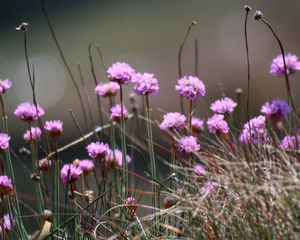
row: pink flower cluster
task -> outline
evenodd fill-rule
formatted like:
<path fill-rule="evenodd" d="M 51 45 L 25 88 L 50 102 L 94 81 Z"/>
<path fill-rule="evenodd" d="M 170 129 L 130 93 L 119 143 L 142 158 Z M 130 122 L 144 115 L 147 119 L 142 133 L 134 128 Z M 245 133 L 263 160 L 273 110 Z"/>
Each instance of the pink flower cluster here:
<path fill-rule="evenodd" d="M 229 114 L 233 112 L 235 107 L 237 106 L 237 103 L 235 102 L 231 99 L 227 97 L 220 99 L 215 101 L 215 102 L 211 104 L 210 109 L 216 113 L 217 114 Z"/>
<path fill-rule="evenodd" d="M 95 93 L 99 95 L 99 96 L 106 97 L 111 97 L 116 96 L 120 88 L 119 84 L 115 82 L 109 82 L 104 84 L 100 83 L 100 84 L 96 86 L 95 91 Z"/>
<path fill-rule="evenodd" d="M 38 127 L 31 127 L 30 130 L 27 130 L 24 135 L 24 138 L 27 143 L 30 143 L 32 141 L 38 141 L 40 138 L 42 134 L 41 129 Z"/>
<path fill-rule="evenodd" d="M 284 76 L 285 75 L 284 64 L 282 55 L 278 55 L 277 57 L 273 59 L 270 68 L 270 72 L 273 76 L 280 77 Z M 287 74 L 292 74 L 300 70 L 300 61 L 298 61 L 298 57 L 295 55 L 288 53 L 285 57 L 286 64 L 287 70 Z"/>
<path fill-rule="evenodd" d="M 179 139 L 177 145 L 177 150 L 182 153 L 186 154 L 190 154 L 194 152 L 198 152 L 200 149 L 200 144 L 197 143 L 197 138 L 193 136 L 184 136 Z"/>
<path fill-rule="evenodd" d="M 282 139 L 280 147 L 281 146 L 284 150 L 291 151 L 292 151 L 300 149 L 300 135 L 296 136 L 292 136 L 288 135 L 286 136 Z"/>
<path fill-rule="evenodd" d="M 9 148 L 9 142 L 11 138 L 10 136 L 4 133 L 0 133 L 0 152 L 5 151 Z"/>
<path fill-rule="evenodd" d="M 63 122 L 60 120 L 54 120 L 52 121 L 46 121 L 45 124 L 45 129 L 47 133 L 52 139 L 57 140 L 59 138 L 63 131 Z"/>
<path fill-rule="evenodd" d="M 12 84 L 12 82 L 8 79 L 1 80 L 0 78 L 0 94 L 4 94 L 7 90 L 11 88 Z"/>
<path fill-rule="evenodd" d="M 93 142 L 89 144 L 86 148 L 88 152 L 88 154 L 91 158 L 96 159 L 96 158 L 100 160 L 104 158 L 107 154 L 109 154 L 111 150 L 110 149 L 108 144 L 102 142 L 96 141 L 98 142 Z"/>
<path fill-rule="evenodd" d="M 72 164 L 65 164 L 62 168 L 60 172 L 61 179 L 64 184 L 71 183 L 72 183 L 79 179 L 80 176 L 82 175 L 83 171 L 81 168 L 76 166 Z"/>
<path fill-rule="evenodd" d="M 36 107 L 34 104 L 27 102 L 23 102 L 25 103 L 21 103 L 16 109 L 14 113 L 14 114 L 22 120 L 25 121 L 32 122 L 30 121 L 35 121 L 40 117 L 44 115 L 45 113 L 44 109 L 38 105 Z"/>
<path fill-rule="evenodd" d="M 121 120 L 122 112 L 121 105 L 119 104 L 116 105 L 111 108 L 111 119 L 117 122 L 120 122 Z M 124 105 L 123 108 L 123 115 L 125 120 L 127 120 L 129 115 L 127 108 Z"/>
<path fill-rule="evenodd" d="M 107 71 L 108 77 L 112 82 L 116 82 L 119 84 L 128 84 L 131 80 L 134 74 L 135 74 L 135 70 L 128 64 L 126 63 L 117 62 L 112 65 L 112 67 L 111 65 Z"/>
<path fill-rule="evenodd" d="M 0 195 L 10 195 L 12 193 L 13 189 L 12 181 L 8 176 L 4 175 L 3 175 L 1 176 L 0 177 Z"/>
<path fill-rule="evenodd" d="M 227 123 L 224 119 L 224 115 L 218 114 L 214 114 L 212 117 L 207 120 L 207 124 L 209 132 L 215 134 L 219 135 L 226 134 L 229 132 L 229 128 Z"/>
<path fill-rule="evenodd" d="M 148 73 L 138 73 L 136 74 L 135 74 L 132 80 L 133 83 L 135 83 L 134 89 L 137 94 L 142 95 L 147 95 L 151 93 L 152 94 L 156 95 L 158 92 L 159 88 L 158 84 L 158 80 L 154 77 L 154 74 Z"/>
<path fill-rule="evenodd" d="M 194 76 L 184 76 L 178 80 L 178 85 L 175 86 L 175 90 L 180 92 L 179 93 L 184 97 L 185 97 L 190 100 L 194 100 L 201 95 L 204 96 L 206 92 L 205 91 L 205 86 L 204 84 L 198 77 Z"/>
<path fill-rule="evenodd" d="M 165 114 L 164 114 L 163 118 L 163 122 L 159 126 L 161 130 L 165 131 L 170 130 L 175 130 L 177 131 L 183 128 L 186 120 L 186 118 L 183 114 L 176 112 L 170 112 Z"/>

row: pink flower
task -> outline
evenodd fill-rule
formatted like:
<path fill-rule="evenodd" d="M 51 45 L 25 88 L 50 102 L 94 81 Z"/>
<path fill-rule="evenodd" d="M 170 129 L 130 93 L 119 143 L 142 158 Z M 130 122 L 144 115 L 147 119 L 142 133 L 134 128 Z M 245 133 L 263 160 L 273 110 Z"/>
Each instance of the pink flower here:
<path fill-rule="evenodd" d="M 12 82 L 8 79 L 1 80 L 0 78 L 0 94 L 4 94 L 7 90 L 11 88 L 12 84 Z"/>
<path fill-rule="evenodd" d="M 177 150 L 182 153 L 189 154 L 193 153 L 194 152 L 198 152 L 200 149 L 200 144 L 197 143 L 197 141 L 196 137 L 192 136 L 185 136 L 180 138 L 177 144 Z"/>
<path fill-rule="evenodd" d="M 135 74 L 132 80 L 133 83 L 135 83 L 134 89 L 137 94 L 142 95 L 147 95 L 151 93 L 155 95 L 158 93 L 159 88 L 158 84 L 158 80 L 154 77 L 154 74 L 146 73 L 140 74 L 142 73 L 139 73 Z"/>
<path fill-rule="evenodd" d="M 96 141 L 98 142 L 93 142 L 89 144 L 86 148 L 90 157 L 94 159 L 98 158 L 100 160 L 106 156 L 110 151 L 108 144 L 102 142 Z"/>
<path fill-rule="evenodd" d="M 122 112 L 121 105 L 119 104 L 116 105 L 111 108 L 111 119 L 112 119 L 117 122 L 120 122 L 121 120 Z M 129 115 L 128 112 L 127 108 L 124 105 L 123 107 L 123 112 L 124 120 L 127 120 Z"/>
<path fill-rule="evenodd" d="M 99 96 L 106 97 L 111 97 L 115 96 L 118 92 L 120 88 L 119 84 L 115 82 L 109 82 L 104 84 L 100 83 L 100 84 L 96 86 L 95 91 L 95 93 L 99 95 Z"/>
<path fill-rule="evenodd" d="M 300 149 L 300 135 L 296 136 L 292 136 L 288 135 L 286 136 L 282 139 L 281 144 L 280 146 L 285 150 L 289 151 L 293 151 L 299 149 Z"/>
<path fill-rule="evenodd" d="M 0 220 L 0 233 L 2 236 L 2 231 L 3 231 L 2 227 L 4 227 L 4 231 L 7 232 L 11 231 L 15 224 L 15 221 L 10 214 L 5 214 Z"/>
<path fill-rule="evenodd" d="M 83 172 L 81 168 L 79 167 L 77 167 L 72 164 L 65 164 L 61 170 L 60 175 L 61 175 L 61 179 L 64 184 L 70 183 L 74 182 L 79 179 Z"/>
<path fill-rule="evenodd" d="M 51 121 L 46 121 L 45 124 L 45 129 L 48 135 L 55 140 L 59 138 L 63 131 L 63 122 L 59 120 L 55 120 Z"/>
<path fill-rule="evenodd" d="M 278 55 L 277 57 L 273 59 L 270 68 L 270 72 L 273 76 L 280 77 L 284 76 L 285 75 L 284 64 L 282 55 Z M 292 74 L 300 70 L 300 61 L 298 61 L 298 57 L 295 55 L 288 53 L 285 57 L 286 64 L 287 70 L 287 74 Z"/>
<path fill-rule="evenodd" d="M 3 195 L 10 195 L 12 193 L 13 189 L 12 181 L 8 176 L 4 175 L 0 176 L 0 194 Z"/>
<path fill-rule="evenodd" d="M 0 133 L 0 152 L 7 150 L 9 147 L 9 142 L 11 138 L 10 136 L 4 133 Z"/>
<path fill-rule="evenodd" d="M 31 103 L 25 102 L 26 103 L 21 103 L 16 109 L 14 113 L 14 114 L 22 120 L 25 121 L 35 121 L 40 117 L 44 115 L 45 113 L 44 109 L 39 106 L 40 105 L 35 106 L 35 105 Z"/>
<path fill-rule="evenodd" d="M 220 99 L 215 101 L 215 102 L 211 104 L 210 109 L 216 113 L 219 114 L 229 114 L 233 112 L 235 107 L 237 106 L 237 103 L 235 102 L 231 99 L 227 97 Z"/>
<path fill-rule="evenodd" d="M 192 126 L 192 131 L 193 133 L 197 133 L 198 134 L 204 130 L 204 122 L 203 120 L 199 118 L 193 117 L 192 120 L 191 124 Z"/>
<path fill-rule="evenodd" d="M 93 161 L 91 160 L 79 160 L 78 166 L 82 169 L 84 175 L 88 175 L 93 169 L 95 166 Z"/>
<path fill-rule="evenodd" d="M 176 112 L 172 112 L 164 114 L 163 118 L 164 118 L 162 123 L 159 125 L 160 129 L 164 131 L 171 130 L 175 130 L 177 131 L 183 128 L 186 120 L 186 118 L 183 114 Z"/>
<path fill-rule="evenodd" d="M 123 159 L 122 151 L 118 150 L 120 149 L 115 149 L 114 155 L 115 153 L 115 158 L 116 162 L 115 163 L 118 168 L 118 169 L 122 169 Z M 114 165 L 114 158 L 113 151 L 112 151 L 106 156 L 105 160 L 107 164 L 111 164 L 113 163 Z M 131 163 L 132 160 L 130 156 L 127 155 L 126 158 L 127 163 Z"/>
<path fill-rule="evenodd" d="M 25 131 L 24 138 L 27 143 L 30 143 L 32 141 L 38 141 L 40 138 L 42 134 L 41 129 L 38 127 L 31 127 L 29 132 L 29 130 Z"/>
<path fill-rule="evenodd" d="M 201 164 L 197 164 L 193 167 L 195 168 L 193 169 L 195 174 L 199 176 L 205 176 L 206 174 L 205 166 L 204 166 Z"/>
<path fill-rule="evenodd" d="M 195 100 L 198 96 L 202 95 L 203 97 L 205 94 L 205 86 L 203 82 L 197 77 L 193 76 L 184 76 L 178 80 L 178 85 L 175 86 L 175 90 L 180 92 L 179 93 L 184 97 L 185 97 L 190 100 Z"/>
<path fill-rule="evenodd" d="M 48 158 L 44 158 L 40 160 L 39 159 L 38 166 L 39 170 L 45 171 L 49 170 L 52 164 L 51 160 L 47 159 Z"/>
<path fill-rule="evenodd" d="M 200 195 L 204 198 L 209 195 L 214 188 L 215 187 L 215 183 L 214 183 L 210 181 L 206 182 L 202 188 L 200 190 Z"/>
<path fill-rule="evenodd" d="M 108 77 L 112 82 L 116 82 L 119 84 L 127 84 L 131 81 L 132 77 L 135 73 L 135 71 L 130 65 L 126 63 L 117 62 L 112 65 L 112 67 L 111 65 L 107 71 Z"/>
<path fill-rule="evenodd" d="M 227 123 L 224 119 L 224 115 L 218 114 L 214 114 L 212 117 L 207 120 L 207 124 L 209 132 L 215 134 L 227 134 L 229 132 L 229 128 Z"/>

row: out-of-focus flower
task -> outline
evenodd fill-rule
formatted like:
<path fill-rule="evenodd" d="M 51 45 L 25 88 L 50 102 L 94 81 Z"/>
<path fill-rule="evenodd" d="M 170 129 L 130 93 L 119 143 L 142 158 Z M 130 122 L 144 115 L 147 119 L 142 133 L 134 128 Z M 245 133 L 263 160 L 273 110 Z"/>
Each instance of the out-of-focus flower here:
<path fill-rule="evenodd" d="M 171 207 L 175 205 L 177 202 L 177 200 L 172 197 L 168 196 L 166 198 L 165 196 L 164 202 L 164 206 L 166 209 Z"/>
<path fill-rule="evenodd" d="M 115 165 L 119 168 L 117 169 L 122 169 L 123 159 L 122 151 L 118 150 L 120 149 L 115 149 L 114 153 L 113 152 L 112 150 L 106 157 L 105 160 L 107 164 L 113 164 L 117 164 Z M 126 158 L 126 160 L 128 164 L 131 163 L 132 159 L 131 157 L 127 155 Z M 115 160 L 116 162 L 114 163 L 114 155 L 115 153 Z"/>
<path fill-rule="evenodd" d="M 191 126 L 192 127 L 192 131 L 193 133 L 197 133 L 198 134 L 204 130 L 204 121 L 202 119 L 194 117 L 192 117 Z"/>
<path fill-rule="evenodd" d="M 262 106 L 261 111 L 263 113 L 268 117 L 274 119 L 278 120 L 282 120 L 286 119 L 288 115 L 291 111 L 291 109 L 287 102 L 283 100 L 274 99 L 271 103 L 267 102 Z"/>
<path fill-rule="evenodd" d="M 207 120 L 207 124 L 209 132 L 215 134 L 219 135 L 220 134 L 227 134 L 229 132 L 229 128 L 227 123 L 224 119 L 224 115 L 218 114 L 214 114 L 212 117 Z"/>
<path fill-rule="evenodd" d="M 131 81 L 132 77 L 135 73 L 135 71 L 130 65 L 126 63 L 117 62 L 112 65 L 112 67 L 111 65 L 107 71 L 108 77 L 112 82 L 116 82 L 119 84 L 127 84 Z"/>
<path fill-rule="evenodd" d="M 9 147 L 9 142 L 11 138 L 8 134 L 2 133 L 0 133 L 0 152 L 6 151 Z"/>
<path fill-rule="evenodd" d="M 93 169 L 95 166 L 93 161 L 91 160 L 79 160 L 78 166 L 82 169 L 83 173 L 85 176 L 89 174 Z"/>
<path fill-rule="evenodd" d="M 152 94 L 156 95 L 158 92 L 159 88 L 158 84 L 158 80 L 154 77 L 154 74 L 146 73 L 138 73 L 134 75 L 132 79 L 132 82 L 135 83 L 134 88 L 135 92 L 140 95 L 147 95 L 151 93 Z"/>
<path fill-rule="evenodd" d="M 277 57 L 273 59 L 270 68 L 270 72 L 273 76 L 280 77 L 285 75 L 284 64 L 282 55 L 278 55 Z M 295 55 L 289 53 L 285 56 L 285 60 L 287 69 L 287 74 L 292 74 L 300 70 L 300 61 L 298 61 L 298 57 Z"/>
<path fill-rule="evenodd" d="M 178 80 L 178 85 L 175 86 L 175 90 L 180 92 L 179 93 L 184 97 L 185 97 L 190 100 L 194 100 L 201 95 L 204 96 L 205 94 L 205 86 L 203 82 L 197 77 L 193 76 L 184 76 Z"/>
<path fill-rule="evenodd" d="M 193 170 L 196 175 L 200 176 L 204 176 L 206 175 L 206 171 L 205 166 L 204 166 L 201 164 L 197 164 L 195 165 Z"/>
<path fill-rule="evenodd" d="M 53 214 L 50 210 L 46 209 L 43 211 L 43 216 L 45 221 L 52 222 L 53 218 Z"/>
<path fill-rule="evenodd" d="M 15 225 L 15 221 L 12 216 L 9 215 L 11 214 L 6 214 L 1 218 L 0 219 L 0 234 L 2 235 L 3 230 L 2 227 L 4 227 L 4 231 L 7 232 L 11 231 L 12 229 Z"/>
<path fill-rule="evenodd" d="M 27 130 L 24 135 L 25 136 L 23 136 L 26 142 L 29 143 L 32 141 L 38 141 L 40 138 L 42 134 L 41 129 L 38 127 L 31 127 L 30 130 Z"/>
<path fill-rule="evenodd" d="M 61 135 L 63 131 L 63 122 L 60 120 L 53 120 L 51 121 L 46 121 L 45 124 L 45 129 L 47 133 L 52 139 L 57 140 Z"/>
<path fill-rule="evenodd" d="M 219 114 L 229 114 L 233 112 L 235 107 L 237 106 L 237 103 L 235 102 L 231 99 L 227 97 L 220 99 L 215 101 L 215 102 L 211 104 L 210 109 L 216 113 Z"/>
<path fill-rule="evenodd" d="M 105 143 L 97 141 L 98 142 L 93 142 L 89 144 L 86 148 L 90 157 L 94 159 L 98 158 L 100 160 L 106 156 L 110 151 L 109 145 Z"/>
<path fill-rule="evenodd" d="M 99 95 L 99 96 L 106 97 L 111 97 L 115 96 L 118 92 L 120 88 L 119 84 L 115 82 L 110 82 L 108 83 L 103 83 L 105 84 L 100 83 L 100 84 L 96 86 L 95 91 L 95 93 Z"/>
<path fill-rule="evenodd" d="M 200 149 L 200 144 L 197 143 L 197 141 L 196 137 L 192 136 L 185 136 L 180 138 L 177 144 L 177 150 L 182 153 L 189 154 L 193 153 L 194 152 L 198 152 Z"/>
<path fill-rule="evenodd" d="M 121 106 L 122 105 L 118 104 L 114 106 L 111 109 L 111 119 L 112 119 L 117 122 L 120 122 L 121 120 L 122 113 Z M 123 112 L 124 120 L 127 120 L 129 115 L 128 112 L 127 108 L 124 105 L 123 107 Z"/>
<path fill-rule="evenodd" d="M 70 183 L 74 182 L 79 179 L 83 172 L 81 168 L 76 166 L 72 164 L 65 164 L 62 168 L 60 172 L 61 179 L 64 184 Z"/>
<path fill-rule="evenodd" d="M 23 102 L 25 103 L 21 103 L 16 109 L 14 113 L 14 114 L 22 120 L 32 122 L 30 121 L 35 121 L 40 117 L 44 115 L 45 113 L 44 109 L 38 105 L 36 107 L 34 104 L 27 102 Z"/>
<path fill-rule="evenodd" d="M 12 82 L 8 79 L 1 80 L 0 78 L 0 94 L 4 94 L 7 90 L 11 88 L 12 84 Z"/>
<path fill-rule="evenodd" d="M 284 150 L 291 151 L 292 151 L 300 149 L 300 135 L 296 136 L 292 136 L 288 135 L 286 136 L 282 139 L 280 147 L 281 146 Z"/>
<path fill-rule="evenodd" d="M 242 132 L 239 138 L 240 142 L 247 144 L 251 144 L 256 145 L 259 143 L 264 143 L 268 141 L 268 138 L 267 133 L 265 127 L 265 117 L 260 115 L 260 116 L 251 119 L 251 120 L 244 124 L 244 127 Z"/>
<path fill-rule="evenodd" d="M 47 159 L 48 158 L 44 158 L 40 160 L 39 159 L 38 166 L 39 170 L 45 171 L 49 170 L 52 164 L 51 160 Z"/>
<path fill-rule="evenodd" d="M 4 175 L 3 175 L 1 176 L 0 177 L 0 195 L 11 195 L 13 191 L 13 188 L 12 181 L 8 176 Z"/>
<path fill-rule="evenodd" d="M 172 112 L 164 114 L 163 118 L 163 122 L 159 126 L 161 130 L 165 131 L 170 130 L 177 130 L 177 131 L 184 127 L 185 121 L 186 121 L 186 117 L 182 114 L 177 112 Z"/>
<path fill-rule="evenodd" d="M 136 199 L 133 197 L 128 197 L 124 200 L 124 204 L 126 204 L 128 209 L 129 209 L 131 213 L 135 213 L 138 206 L 137 203 Z"/>
<path fill-rule="evenodd" d="M 215 184 L 213 182 L 209 181 L 207 182 L 206 182 L 202 188 L 200 190 L 200 195 L 204 198 L 209 195 L 214 188 Z"/>

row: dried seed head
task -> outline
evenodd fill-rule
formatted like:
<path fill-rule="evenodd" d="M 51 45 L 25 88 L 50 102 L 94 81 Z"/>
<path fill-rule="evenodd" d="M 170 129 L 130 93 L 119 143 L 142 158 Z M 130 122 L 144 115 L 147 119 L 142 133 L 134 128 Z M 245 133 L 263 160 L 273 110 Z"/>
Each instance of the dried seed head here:
<path fill-rule="evenodd" d="M 235 91 L 238 96 L 242 95 L 243 93 L 243 92 L 242 88 L 237 88 Z"/>
<path fill-rule="evenodd" d="M 40 177 L 37 173 L 33 173 L 32 175 L 31 173 L 31 179 L 36 182 L 39 182 L 40 181 Z"/>
<path fill-rule="evenodd" d="M 90 190 L 88 190 L 84 192 L 84 196 L 86 201 L 90 204 L 94 201 L 94 191 Z"/>
<path fill-rule="evenodd" d="M 248 5 L 244 5 L 244 9 L 248 12 L 252 11 L 251 10 L 251 7 Z"/>
<path fill-rule="evenodd" d="M 26 32 L 28 29 L 29 24 L 25 22 L 21 23 L 17 28 L 16 26 L 16 30 L 24 32 Z"/>
<path fill-rule="evenodd" d="M 258 21 L 263 18 L 263 15 L 261 11 L 256 11 L 253 18 L 255 18 L 253 19 Z"/>
<path fill-rule="evenodd" d="M 43 216 L 45 221 L 47 221 L 52 222 L 53 218 L 53 215 L 51 211 L 47 209 L 46 208 L 43 212 Z"/>

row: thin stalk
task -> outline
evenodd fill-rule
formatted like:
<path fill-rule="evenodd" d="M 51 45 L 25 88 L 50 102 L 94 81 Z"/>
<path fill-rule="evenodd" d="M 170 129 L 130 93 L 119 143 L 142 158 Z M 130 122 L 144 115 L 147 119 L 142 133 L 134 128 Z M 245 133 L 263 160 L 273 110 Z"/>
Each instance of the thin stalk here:
<path fill-rule="evenodd" d="M 188 125 L 190 133 L 192 134 L 192 122 L 193 108 L 193 100 L 190 100 L 189 103 L 189 127 Z"/>
<path fill-rule="evenodd" d="M 55 218 L 55 225 L 57 228 L 60 224 L 60 215 L 59 217 L 60 209 L 60 203 L 59 205 L 60 199 L 60 184 L 59 175 L 60 167 L 58 155 L 57 146 L 57 141 L 54 142 L 55 160 L 55 176 L 54 183 L 55 181 L 54 188 L 54 206 L 55 212 L 54 210 Z"/>
<path fill-rule="evenodd" d="M 126 152 L 126 136 L 125 127 L 124 110 L 124 104 L 123 93 L 122 84 L 120 84 L 120 95 L 121 113 L 121 139 L 122 157 L 122 176 L 124 185 L 123 186 L 124 188 L 122 192 L 122 199 L 124 200 L 127 196 L 128 187 L 128 183 L 127 170 L 128 170 L 126 158 L 127 153 Z"/>
<path fill-rule="evenodd" d="M 250 64 L 249 53 L 248 40 L 247 29 L 248 17 L 249 13 L 251 10 L 250 6 L 247 5 L 244 7 L 246 11 L 245 21 L 244 24 L 244 28 L 245 44 L 246 48 L 247 64 L 247 99 L 246 108 L 247 116 L 248 120 L 250 118 L 249 114 L 250 100 L 250 78 L 251 80 L 250 71 Z"/>
<path fill-rule="evenodd" d="M 194 72 L 195 76 L 198 76 L 198 64 L 199 60 L 197 59 L 199 59 L 198 54 L 199 56 L 198 49 L 198 40 L 196 37 L 194 40 L 195 56 L 195 68 Z"/>

